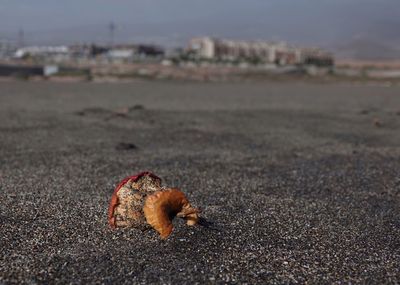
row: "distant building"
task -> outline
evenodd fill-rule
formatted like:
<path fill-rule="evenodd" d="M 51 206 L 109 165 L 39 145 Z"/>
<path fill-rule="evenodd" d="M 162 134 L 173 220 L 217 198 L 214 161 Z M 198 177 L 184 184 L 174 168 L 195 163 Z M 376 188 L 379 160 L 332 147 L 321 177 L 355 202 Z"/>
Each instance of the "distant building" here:
<path fill-rule="evenodd" d="M 309 65 L 322 66 L 333 66 L 334 64 L 334 58 L 332 54 L 328 52 L 322 50 L 318 48 L 304 48 L 301 55 L 302 57 L 302 62 L 305 62 L 303 63 Z"/>
<path fill-rule="evenodd" d="M 112 59 L 124 59 L 128 60 L 129 59 L 153 57 L 159 57 L 164 55 L 164 50 L 160 47 L 155 45 L 135 44 L 121 44 L 119 45 L 113 45 L 112 47 L 106 46 L 97 46 L 93 45 L 91 54 L 94 56 L 100 55 L 104 55 Z"/>
<path fill-rule="evenodd" d="M 134 59 L 135 51 L 134 49 L 128 49 L 118 48 L 114 48 L 116 49 L 112 49 L 107 52 L 107 57 L 113 60 L 126 60 L 126 61 Z"/>
<path fill-rule="evenodd" d="M 203 37 L 205 38 L 195 38 L 190 41 L 189 45 L 189 49 L 194 52 L 200 57 L 202 58 L 209 59 L 213 59 L 216 55 L 216 44 L 215 40 L 208 37 Z"/>
<path fill-rule="evenodd" d="M 16 51 L 15 56 L 18 57 L 23 57 L 27 55 L 34 56 L 50 55 L 59 54 L 68 54 L 69 50 L 67 46 L 33 46 L 29 47 L 26 47 L 20 48 Z"/>
<path fill-rule="evenodd" d="M 208 37 L 204 37 L 202 38 L 194 38 L 189 42 L 188 51 L 197 58 L 201 59 L 216 60 L 226 60 L 230 61 L 239 60 L 268 63 L 275 63 L 281 65 L 292 65 L 308 63 L 309 64 L 326 65 L 333 64 L 333 56 L 319 49 L 306 49 L 290 46 L 285 43 L 281 43 L 254 41 L 237 41 L 222 39 L 215 39 Z"/>
<path fill-rule="evenodd" d="M 83 62 L 89 60 L 95 60 L 115 62 L 131 62 L 135 60 L 157 60 L 163 57 L 165 53 L 163 48 L 155 45 L 131 44 L 122 44 L 110 46 L 109 45 L 85 44 L 82 45 L 76 44 L 69 46 L 35 46 L 19 48 L 14 52 L 13 57 L 17 59 L 32 59 L 38 62 L 52 63 L 71 62 Z M 0 56 L 1 54 L 1 45 L 0 47 Z"/>
<path fill-rule="evenodd" d="M 194 38 L 189 43 L 189 51 L 193 53 L 196 57 L 206 59 L 236 60 L 241 59 L 254 60 L 258 59 L 267 62 L 275 62 L 276 60 L 277 52 L 286 50 L 286 45 L 282 43 L 255 42 L 237 41 L 222 39 L 214 39 L 207 37 L 202 38 Z"/>
<path fill-rule="evenodd" d="M 14 45 L 11 41 L 1 40 L 0 43 L 0 59 L 8 59 L 12 57 L 15 53 L 16 49 L 15 43 Z"/>
<path fill-rule="evenodd" d="M 32 46 L 28 47 L 25 47 L 17 49 L 15 53 L 15 58 L 20 58 L 20 59 L 28 57 L 33 58 L 42 59 L 46 59 L 50 58 L 54 60 L 65 60 L 69 59 L 70 52 L 68 47 L 66 46 Z"/>
<path fill-rule="evenodd" d="M 136 46 L 137 54 L 147 57 L 160 57 L 164 56 L 165 52 L 163 48 L 159 46 L 155 45 L 147 45 L 141 44 Z"/>
<path fill-rule="evenodd" d="M 107 56 L 109 60 L 116 61 L 124 61 L 128 62 L 133 60 L 140 59 L 159 58 L 164 56 L 164 51 L 161 47 L 153 45 L 146 45 L 141 44 L 137 45 L 121 45 L 115 46 L 111 49 L 107 51 Z"/>
<path fill-rule="evenodd" d="M 110 49 L 111 48 L 102 46 L 94 45 L 95 44 L 91 45 L 89 49 L 89 53 L 90 57 L 94 58 L 98 56 L 102 56 L 107 53 L 108 53 Z"/>

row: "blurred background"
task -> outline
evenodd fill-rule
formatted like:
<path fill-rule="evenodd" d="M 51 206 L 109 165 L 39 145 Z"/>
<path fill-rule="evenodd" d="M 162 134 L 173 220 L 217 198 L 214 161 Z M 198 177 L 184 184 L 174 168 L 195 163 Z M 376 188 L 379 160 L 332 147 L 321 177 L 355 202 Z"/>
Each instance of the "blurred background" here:
<path fill-rule="evenodd" d="M 135 74 L 139 76 L 170 78 L 189 77 L 199 79 L 208 79 L 206 73 L 215 78 L 253 72 L 260 72 L 265 75 L 294 73 L 312 75 L 331 75 L 352 77 L 399 78 L 399 4 L 393 0 L 351 0 L 321 1 L 311 0 L 289 1 L 266 1 L 250 0 L 245 3 L 238 0 L 207 1 L 198 2 L 177 0 L 167 1 L 115 1 L 97 0 L 60 2 L 47 0 L 29 1 L 25 0 L 13 1 L 1 0 L 0 5 L 0 59 L 2 64 L 17 65 L 24 63 L 45 69 L 37 72 L 47 76 L 59 74 L 79 75 L 80 74 L 123 76 Z M 107 63 L 120 64 L 120 70 L 116 71 L 95 67 Z M 2 65 L 0 74 L 24 73 L 23 69 L 9 70 Z M 161 66 L 139 66 L 121 67 L 127 63 L 153 63 Z M 176 67 L 187 67 L 191 72 L 182 74 Z M 193 71 L 193 66 L 201 66 L 203 70 Z M 210 67 L 221 67 L 217 71 Z M 79 72 L 76 67 L 85 68 Z M 42 65 L 49 65 L 46 70 Z"/>

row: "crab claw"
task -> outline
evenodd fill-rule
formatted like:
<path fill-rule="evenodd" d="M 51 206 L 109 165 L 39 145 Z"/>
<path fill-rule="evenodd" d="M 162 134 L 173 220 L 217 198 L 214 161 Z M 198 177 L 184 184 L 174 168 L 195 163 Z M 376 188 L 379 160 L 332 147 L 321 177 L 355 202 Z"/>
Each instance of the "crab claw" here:
<path fill-rule="evenodd" d="M 151 225 L 160 235 L 162 239 L 168 238 L 173 229 L 172 219 L 177 216 L 186 219 L 188 225 L 196 225 L 199 219 L 198 214 L 200 211 L 192 207 L 183 192 L 178 189 L 168 189 L 170 190 L 160 191 L 147 197 L 143 210 L 147 223 Z"/>

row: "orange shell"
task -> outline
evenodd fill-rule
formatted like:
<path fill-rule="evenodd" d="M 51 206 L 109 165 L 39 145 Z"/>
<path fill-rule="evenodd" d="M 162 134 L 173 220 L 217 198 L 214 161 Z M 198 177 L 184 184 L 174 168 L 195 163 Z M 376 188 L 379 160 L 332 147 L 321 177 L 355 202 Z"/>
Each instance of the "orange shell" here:
<path fill-rule="evenodd" d="M 178 216 L 186 219 L 188 225 L 195 225 L 198 221 L 198 210 L 192 208 L 184 193 L 177 189 L 168 189 L 170 190 L 161 191 L 149 196 L 146 200 L 143 209 L 148 224 L 158 231 L 162 239 L 166 239 L 171 233 L 173 229 L 172 219 L 176 216 Z"/>

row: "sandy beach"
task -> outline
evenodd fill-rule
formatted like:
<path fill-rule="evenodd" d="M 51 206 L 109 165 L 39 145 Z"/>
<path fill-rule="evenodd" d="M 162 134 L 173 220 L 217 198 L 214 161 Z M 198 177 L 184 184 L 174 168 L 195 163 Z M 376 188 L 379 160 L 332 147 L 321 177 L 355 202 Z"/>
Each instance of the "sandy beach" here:
<path fill-rule="evenodd" d="M 141 81 L 122 83 L 75 83 L 3 81 L 0 87 L 0 284 L 100 284 L 126 283 L 131 284 L 266 284 L 399 283 L 400 276 L 400 87 L 343 83 L 327 84 L 294 82 L 202 83 L 163 81 Z M 152 171 L 163 179 L 163 184 L 181 188 L 210 223 L 210 227 L 188 227 L 177 218 L 174 231 L 167 241 L 161 241 L 155 231 L 135 229 L 111 230 L 107 224 L 107 207 L 114 188 L 122 178 L 146 170 Z"/>

